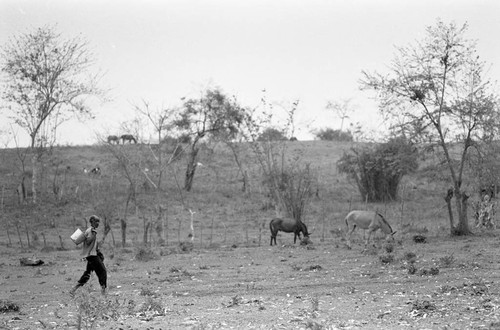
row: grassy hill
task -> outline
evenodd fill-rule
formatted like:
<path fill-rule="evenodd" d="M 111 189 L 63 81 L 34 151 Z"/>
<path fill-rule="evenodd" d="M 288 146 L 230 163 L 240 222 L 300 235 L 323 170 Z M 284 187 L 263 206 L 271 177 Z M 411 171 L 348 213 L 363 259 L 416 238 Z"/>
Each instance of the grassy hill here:
<path fill-rule="evenodd" d="M 154 182 L 152 146 L 138 145 L 58 147 L 44 157 L 38 205 L 19 205 L 16 192 L 22 173 L 20 150 L 0 149 L 0 186 L 2 197 L 1 221 L 5 230 L 0 235 L 0 242 L 27 245 L 28 232 L 31 246 L 72 247 L 69 237 L 77 226 L 85 227 L 85 221 L 92 213 L 106 217 L 112 229 L 106 243 L 118 247 L 121 241 L 120 219 L 124 219 L 129 185 L 122 166 L 115 155 L 117 151 L 130 157 L 135 157 L 138 164 L 133 177 L 137 186 L 137 204 L 130 203 L 127 215 L 127 244 L 136 244 L 143 241 L 146 223 L 157 219 L 156 206 L 161 204 L 164 216 L 158 223 L 165 230 L 160 234 L 168 246 L 188 239 L 192 210 L 195 235 L 193 243 L 201 247 L 213 245 L 262 245 L 269 244 L 268 222 L 276 213 L 267 207 L 266 191 L 258 164 L 247 145 L 242 145 L 241 161 L 248 170 L 250 181 L 246 192 L 242 191 L 241 174 L 230 149 L 222 144 L 202 149 L 192 191 L 187 192 L 182 189 L 187 159 L 182 158 L 164 169 L 164 194 L 155 194 L 144 174 L 152 175 Z M 342 175 L 337 172 L 336 163 L 343 153 L 356 144 L 325 141 L 306 141 L 302 142 L 287 142 L 287 157 L 310 163 L 318 175 L 318 195 L 314 197 L 304 220 L 312 234 L 312 241 L 337 240 L 340 229 L 344 229 L 343 219 L 350 209 L 376 209 L 384 214 L 396 230 L 410 227 L 430 231 L 430 235 L 446 235 L 448 231 L 448 220 L 443 197 L 445 190 L 443 183 L 419 172 L 404 179 L 400 188 L 401 201 L 383 204 L 365 204 L 360 198 L 356 188 Z M 83 168 L 101 168 L 101 175 L 84 174 Z M 152 228 L 150 238 L 155 245 L 160 238 Z M 30 170 L 29 158 L 25 160 L 26 170 Z"/>

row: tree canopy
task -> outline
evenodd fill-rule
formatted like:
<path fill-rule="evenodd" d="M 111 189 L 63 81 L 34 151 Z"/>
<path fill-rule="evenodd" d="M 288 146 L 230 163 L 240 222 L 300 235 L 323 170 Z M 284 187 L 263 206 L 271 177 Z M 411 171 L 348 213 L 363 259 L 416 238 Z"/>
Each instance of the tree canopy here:
<path fill-rule="evenodd" d="M 468 24 L 459 26 L 454 23 L 444 23 L 439 19 L 434 26 L 427 27 L 425 37 L 409 46 L 398 48 L 387 74 L 362 72 L 361 85 L 362 89 L 371 89 L 376 92 L 382 114 L 394 124 L 393 129 L 413 141 L 417 140 L 438 145 L 443 153 L 453 187 L 452 191 L 456 200 L 456 207 L 458 215 L 458 226 L 454 228 L 452 214 L 450 212 L 451 231 L 455 234 L 469 234 L 467 215 L 467 195 L 462 186 L 467 156 L 470 146 L 477 146 L 477 141 L 494 139 L 498 134 L 499 123 L 498 108 L 498 98 L 491 82 L 485 78 L 485 64 L 478 55 L 476 41 L 466 38 Z M 461 145 L 458 162 L 453 155 L 450 149 L 452 143 Z"/>
<path fill-rule="evenodd" d="M 4 76 L 3 83 L 3 88 L 1 96 L 5 102 L 4 110 L 9 111 L 16 124 L 23 128 L 29 135 L 31 140 L 32 162 L 32 183 L 33 201 L 36 202 L 37 156 L 33 149 L 38 148 L 39 155 L 45 147 L 54 143 L 56 138 L 56 130 L 59 125 L 72 116 L 91 115 L 91 111 L 86 101 L 87 97 L 91 95 L 104 95 L 103 91 L 97 87 L 97 75 L 91 75 L 89 70 L 95 61 L 85 40 L 80 37 L 65 39 L 51 27 L 42 27 L 27 33 L 22 33 L 11 38 L 0 50 L 1 70 Z"/>

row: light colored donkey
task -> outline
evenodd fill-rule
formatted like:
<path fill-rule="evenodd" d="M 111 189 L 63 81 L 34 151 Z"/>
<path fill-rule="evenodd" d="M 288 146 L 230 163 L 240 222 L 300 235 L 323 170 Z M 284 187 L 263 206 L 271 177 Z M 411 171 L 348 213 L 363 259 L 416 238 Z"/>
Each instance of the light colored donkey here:
<path fill-rule="evenodd" d="M 353 210 L 346 216 L 345 220 L 347 227 L 347 245 L 350 250 L 351 246 L 351 236 L 354 230 L 358 227 L 362 229 L 368 229 L 368 236 L 365 240 L 365 247 L 367 246 L 372 233 L 379 229 L 386 235 L 385 239 L 388 240 L 392 239 L 393 241 L 393 236 L 396 232 L 392 230 L 391 226 L 389 224 L 379 212 L 369 211 Z"/>

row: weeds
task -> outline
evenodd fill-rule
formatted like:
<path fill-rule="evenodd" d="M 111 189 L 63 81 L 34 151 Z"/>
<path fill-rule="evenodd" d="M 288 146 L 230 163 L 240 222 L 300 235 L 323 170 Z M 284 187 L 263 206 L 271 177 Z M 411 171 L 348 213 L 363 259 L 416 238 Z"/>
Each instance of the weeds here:
<path fill-rule="evenodd" d="M 436 310 L 436 305 L 431 302 L 427 300 L 417 300 L 412 302 L 410 314 L 415 317 L 423 317 L 432 312 Z"/>
<path fill-rule="evenodd" d="M 240 305 L 243 301 L 242 297 L 237 295 L 231 298 L 231 302 L 225 307 L 232 307 Z"/>
<path fill-rule="evenodd" d="M 138 248 L 135 258 L 135 260 L 145 262 L 159 259 L 159 257 L 149 248 L 143 246 Z"/>
<path fill-rule="evenodd" d="M 451 255 L 444 256 L 440 258 L 439 257 L 439 262 L 442 268 L 443 267 L 451 267 L 453 263 L 454 264 L 456 260 L 452 253 Z"/>
<path fill-rule="evenodd" d="M 0 313 L 12 312 L 16 312 L 20 310 L 20 308 L 16 303 L 6 300 L 0 300 Z"/>
<path fill-rule="evenodd" d="M 379 261 L 380 259 L 381 263 L 386 264 L 392 263 L 394 260 L 394 256 L 391 254 L 387 254 L 379 256 Z"/>
<path fill-rule="evenodd" d="M 155 298 L 150 296 L 147 296 L 146 300 L 140 308 L 139 311 L 141 313 L 151 313 L 157 316 L 163 316 L 166 314 L 165 309 L 160 299 Z"/>
<path fill-rule="evenodd" d="M 384 248 L 387 253 L 391 253 L 394 252 L 394 245 L 391 243 L 386 243 L 388 244 L 384 244 Z"/>
<path fill-rule="evenodd" d="M 408 263 L 411 264 L 415 263 L 417 258 L 416 254 L 412 252 L 406 252 L 404 255 L 403 259 Z"/>
<path fill-rule="evenodd" d="M 435 267 L 430 267 L 429 269 L 425 268 L 420 269 L 418 272 L 419 275 L 424 276 L 434 276 L 439 274 L 439 268 Z"/>
<path fill-rule="evenodd" d="M 158 295 L 158 294 L 149 288 L 145 287 L 142 287 L 140 293 L 141 296 L 146 296 L 157 297 Z"/>
<path fill-rule="evenodd" d="M 90 294 L 89 288 L 81 289 L 76 299 L 78 313 L 77 318 L 77 329 L 95 329 L 97 320 L 107 320 L 111 319 L 116 320 L 120 315 L 118 308 L 118 301 L 108 300 L 104 297 L 100 295 L 98 296 Z"/>
<path fill-rule="evenodd" d="M 417 234 L 419 235 L 414 235 L 413 237 L 413 241 L 416 243 L 426 243 L 427 239 L 426 236 L 422 235 L 421 235 Z"/>
<path fill-rule="evenodd" d="M 314 313 L 312 314 L 319 312 L 319 298 L 315 297 L 314 296 L 311 300 L 311 313 Z"/>

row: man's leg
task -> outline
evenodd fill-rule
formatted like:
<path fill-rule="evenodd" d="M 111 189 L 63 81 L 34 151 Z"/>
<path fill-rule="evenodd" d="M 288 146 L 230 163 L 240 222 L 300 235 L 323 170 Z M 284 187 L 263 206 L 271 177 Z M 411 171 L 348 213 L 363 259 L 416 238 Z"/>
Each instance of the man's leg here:
<path fill-rule="evenodd" d="M 101 286 L 101 294 L 105 294 L 107 286 L 107 271 L 104 264 L 101 259 L 97 257 L 96 259 L 95 257 L 94 267 L 94 271 L 95 271 Z"/>
<path fill-rule="evenodd" d="M 90 275 L 92 270 L 92 266 L 90 261 L 88 259 L 86 269 L 81 277 L 78 281 L 77 285 L 74 286 L 70 291 L 70 295 L 73 296 L 78 288 L 84 285 L 90 279 Z"/>

